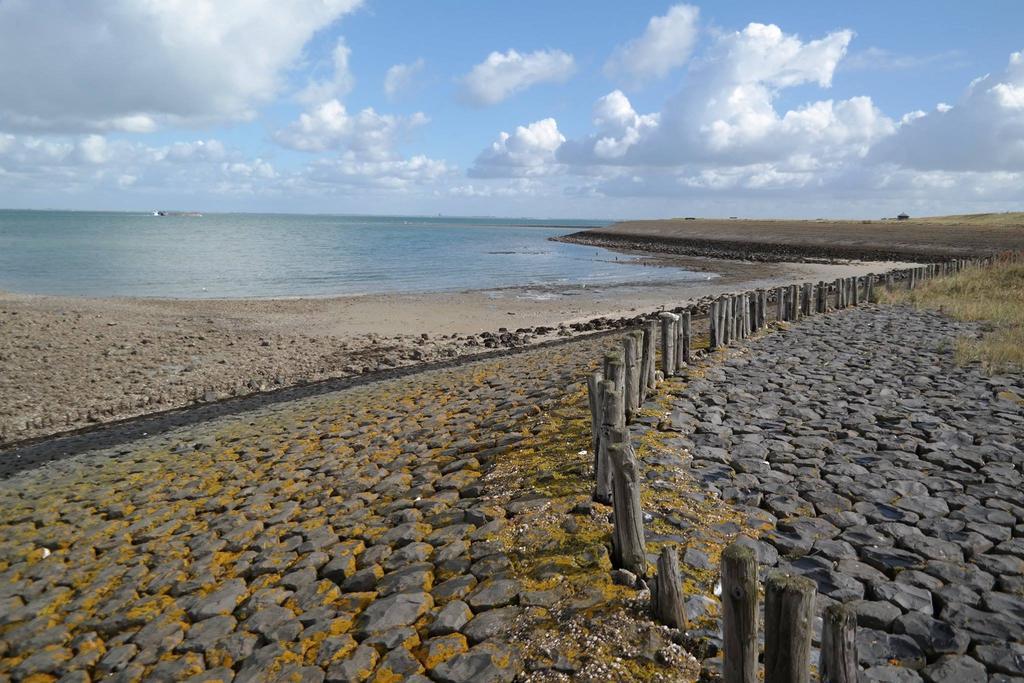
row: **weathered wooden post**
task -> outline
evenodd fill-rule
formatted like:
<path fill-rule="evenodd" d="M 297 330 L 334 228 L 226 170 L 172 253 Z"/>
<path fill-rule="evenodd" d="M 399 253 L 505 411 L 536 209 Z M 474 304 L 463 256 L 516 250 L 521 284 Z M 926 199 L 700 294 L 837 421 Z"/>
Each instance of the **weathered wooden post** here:
<path fill-rule="evenodd" d="M 715 349 L 719 346 L 719 341 L 718 320 L 717 322 L 719 302 L 713 301 L 709 306 L 708 316 L 709 332 L 709 352 Z"/>
<path fill-rule="evenodd" d="M 624 369 L 625 417 L 627 425 L 631 421 L 640 407 L 640 369 L 638 361 L 638 353 L 641 333 L 632 330 L 623 337 L 623 347 Z"/>
<path fill-rule="evenodd" d="M 727 345 L 731 344 L 733 340 L 731 318 L 731 297 L 727 295 L 723 297 L 722 319 L 723 339 L 723 345 Z"/>
<path fill-rule="evenodd" d="M 664 378 L 667 379 L 673 375 L 675 371 L 675 347 L 676 337 L 675 328 L 676 316 L 668 312 L 664 312 L 660 314 L 661 324 L 661 333 L 662 369 Z"/>
<path fill-rule="evenodd" d="M 776 320 L 783 321 L 786 319 L 785 299 L 785 289 L 779 286 L 776 290 L 776 301 L 777 307 Z"/>
<path fill-rule="evenodd" d="M 803 290 L 801 299 L 803 316 L 811 316 L 814 312 L 812 303 L 813 301 L 813 284 L 808 282 L 803 284 Z"/>
<path fill-rule="evenodd" d="M 915 281 L 916 269 L 910 269 L 908 277 L 908 289 L 912 290 L 915 289 L 916 283 Z"/>
<path fill-rule="evenodd" d="M 852 305 L 857 307 L 860 303 L 860 276 L 855 276 L 851 278 L 852 290 Z"/>
<path fill-rule="evenodd" d="M 657 620 L 669 627 L 685 630 L 689 629 L 685 608 L 681 574 L 680 574 L 677 551 L 674 547 L 664 546 L 661 551 L 657 564 L 657 573 L 655 587 L 654 615 Z"/>
<path fill-rule="evenodd" d="M 677 326 L 676 361 L 676 374 L 681 374 L 683 367 L 691 362 L 691 314 L 688 310 L 680 314 Z"/>
<path fill-rule="evenodd" d="M 602 424 L 599 447 L 596 454 L 595 467 L 595 486 L 594 501 L 606 504 L 610 503 L 612 488 L 611 466 L 608 454 L 608 448 L 611 442 L 609 434 L 612 429 L 625 427 L 625 370 L 622 355 L 617 352 L 606 355 L 604 362 L 604 381 L 599 384 L 599 394 L 601 398 L 601 414 Z"/>
<path fill-rule="evenodd" d="M 789 575 L 781 572 L 774 572 L 766 579 L 765 592 L 765 651 L 764 655 L 765 683 L 809 683 L 810 655 L 816 586 L 812 580 L 806 577 Z"/>
<path fill-rule="evenodd" d="M 799 287 L 795 284 L 790 286 L 789 296 L 790 310 L 790 319 L 795 321 L 800 319 Z"/>
<path fill-rule="evenodd" d="M 724 550 L 721 557 L 723 652 L 723 683 L 758 683 L 757 661 L 758 657 L 758 597 L 756 557 L 752 548 L 734 542 Z"/>
<path fill-rule="evenodd" d="M 819 281 L 818 286 L 818 303 L 819 313 L 823 314 L 827 312 L 828 303 L 827 299 L 828 289 L 828 285 L 823 281 Z"/>
<path fill-rule="evenodd" d="M 643 393 L 645 400 L 647 395 L 655 389 L 656 385 L 655 379 L 656 375 L 656 345 L 657 323 L 653 321 L 647 321 L 643 327 L 643 353 L 641 361 L 641 373 L 645 388 Z"/>
<path fill-rule="evenodd" d="M 638 576 L 647 575 L 645 540 L 640 495 L 639 471 L 627 431 L 623 429 L 613 430 L 613 442 L 608 448 L 613 471 L 613 493 L 612 497 L 614 526 L 612 541 L 612 562 L 615 567 L 629 570 Z"/>
<path fill-rule="evenodd" d="M 767 291 L 762 289 L 763 290 L 759 290 L 759 329 L 765 329 L 767 322 Z"/>
<path fill-rule="evenodd" d="M 819 672 L 822 683 L 857 683 L 859 674 L 856 640 L 857 615 L 855 610 L 847 604 L 836 603 L 828 606 L 825 610 L 823 618 L 821 649 L 819 663 Z"/>
<path fill-rule="evenodd" d="M 865 298 L 867 303 L 874 303 L 874 283 L 877 276 L 873 273 L 868 273 L 866 280 L 866 289 Z"/>
<path fill-rule="evenodd" d="M 740 309 L 740 334 L 741 338 L 745 339 L 749 336 L 750 324 L 750 311 L 748 294 L 744 293 L 738 296 L 738 300 Z"/>
<path fill-rule="evenodd" d="M 743 338 L 742 329 L 742 299 L 741 295 L 733 295 L 731 298 L 732 301 L 731 306 L 733 314 L 732 318 L 733 332 L 733 339 L 740 340 Z"/>
<path fill-rule="evenodd" d="M 834 283 L 835 293 L 835 302 L 836 300 L 835 309 L 837 310 L 842 308 L 842 278 L 837 278 Z"/>
<path fill-rule="evenodd" d="M 595 470 L 597 466 L 597 459 L 600 447 L 600 436 L 602 425 L 602 418 L 601 414 L 602 402 L 600 390 L 600 385 L 604 378 L 603 373 L 599 370 L 592 372 L 587 378 L 588 392 L 588 401 L 592 419 L 592 454 L 594 458 Z"/>

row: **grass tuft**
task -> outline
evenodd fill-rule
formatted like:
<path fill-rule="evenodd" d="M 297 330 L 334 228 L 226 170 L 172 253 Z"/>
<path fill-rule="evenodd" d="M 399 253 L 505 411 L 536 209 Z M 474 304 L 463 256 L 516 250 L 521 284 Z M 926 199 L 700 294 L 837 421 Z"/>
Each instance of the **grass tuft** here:
<path fill-rule="evenodd" d="M 988 372 L 997 372 L 1024 368 L 1024 262 L 1000 261 L 991 266 L 971 268 L 953 276 L 931 280 L 912 291 L 899 290 L 883 294 L 882 301 L 888 303 L 907 303 L 917 307 L 938 310 L 957 319 L 985 323 L 986 329 L 981 339 L 959 339 L 956 346 L 956 360 L 962 364 L 980 361 Z"/>

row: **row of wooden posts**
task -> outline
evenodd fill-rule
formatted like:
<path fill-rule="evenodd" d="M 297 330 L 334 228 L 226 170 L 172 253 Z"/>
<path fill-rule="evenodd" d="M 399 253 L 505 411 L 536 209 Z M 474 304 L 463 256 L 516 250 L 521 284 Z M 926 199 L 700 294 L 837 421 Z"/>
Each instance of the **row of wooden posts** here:
<path fill-rule="evenodd" d="M 613 506 L 612 563 L 615 568 L 628 570 L 640 578 L 649 576 L 640 492 L 641 472 L 630 440 L 628 425 L 657 386 L 659 331 L 660 335 L 660 369 L 663 379 L 681 374 L 693 358 L 693 339 L 691 325 L 699 310 L 694 306 L 679 313 L 664 312 L 624 336 L 621 349 L 605 355 L 602 366 L 588 377 L 595 479 L 594 500 Z M 841 278 L 831 283 L 817 282 L 720 296 L 708 306 L 709 349 L 720 348 L 768 326 L 768 303 L 776 303 L 775 320 L 788 321 L 834 309 L 842 309 L 873 300 L 876 283 L 891 289 L 900 283 L 911 289 L 929 278 L 957 273 L 969 266 L 991 264 L 993 259 L 953 260 L 875 275 Z M 809 579 L 774 572 L 765 580 L 764 671 L 767 683 L 804 683 L 808 682 L 815 584 Z M 723 678 L 726 683 L 755 683 L 758 678 L 758 590 L 756 557 L 749 546 L 734 542 L 723 552 L 721 566 L 723 649 Z M 819 667 L 822 682 L 851 683 L 857 681 L 856 615 L 848 606 L 832 605 L 825 611 Z M 688 629 L 677 552 L 674 547 L 663 547 L 657 562 L 657 572 L 651 586 L 653 615 L 672 628 Z"/>

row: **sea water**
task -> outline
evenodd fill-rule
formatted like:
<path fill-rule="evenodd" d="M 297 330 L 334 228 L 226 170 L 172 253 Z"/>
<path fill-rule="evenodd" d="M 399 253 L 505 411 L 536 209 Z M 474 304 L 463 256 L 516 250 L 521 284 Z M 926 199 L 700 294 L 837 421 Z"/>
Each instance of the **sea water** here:
<path fill-rule="evenodd" d="M 107 297 L 216 298 L 321 296 L 378 293 L 490 290 L 515 287 L 585 286 L 708 279 L 708 275 L 669 267 L 642 267 L 632 257 L 589 246 L 553 242 L 547 239 L 608 222 L 448 217 L 247 214 L 207 214 L 200 216 L 157 216 L 141 213 L 0 210 L 0 290 L 27 293 Z"/>

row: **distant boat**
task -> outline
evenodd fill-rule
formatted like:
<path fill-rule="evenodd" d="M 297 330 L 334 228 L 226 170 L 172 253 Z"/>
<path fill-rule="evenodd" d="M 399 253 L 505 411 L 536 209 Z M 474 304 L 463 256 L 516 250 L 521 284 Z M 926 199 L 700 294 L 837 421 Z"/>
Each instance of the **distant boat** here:
<path fill-rule="evenodd" d="M 154 210 L 151 215 L 154 216 L 164 216 L 167 214 L 166 213 L 162 211 Z"/>
<path fill-rule="evenodd" d="M 202 217 L 203 214 L 199 212 L 171 212 L 155 210 L 150 214 L 153 216 L 173 216 L 196 217 Z"/>

